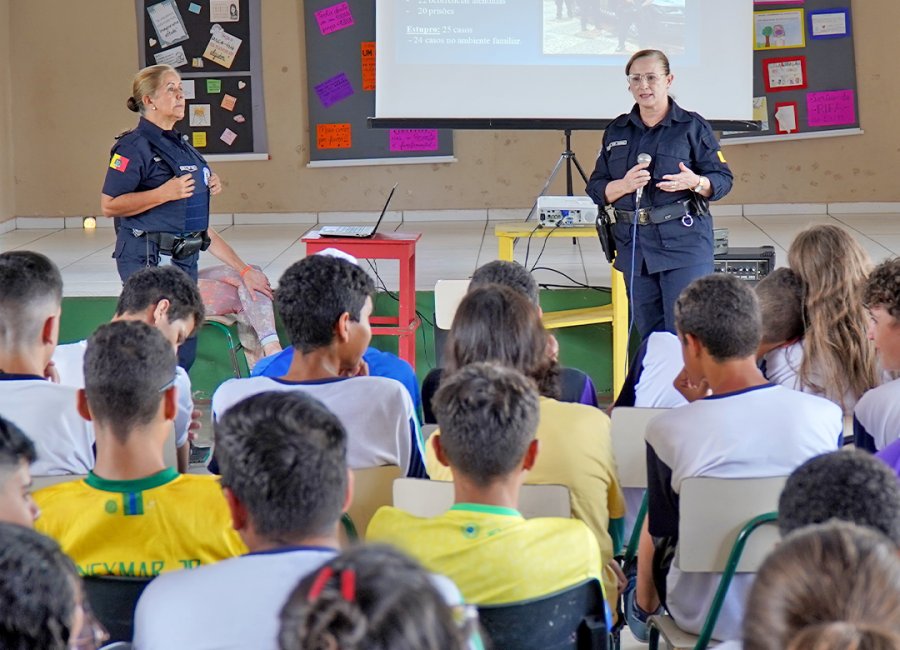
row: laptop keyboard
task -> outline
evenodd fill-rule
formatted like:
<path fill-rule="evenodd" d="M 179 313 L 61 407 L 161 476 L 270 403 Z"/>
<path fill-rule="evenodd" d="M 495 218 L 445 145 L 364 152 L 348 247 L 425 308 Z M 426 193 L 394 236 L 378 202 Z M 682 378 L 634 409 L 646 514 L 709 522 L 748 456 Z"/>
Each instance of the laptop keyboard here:
<path fill-rule="evenodd" d="M 324 234 L 353 235 L 363 235 L 367 234 L 372 230 L 372 226 L 326 226 L 321 228 L 319 232 Z"/>

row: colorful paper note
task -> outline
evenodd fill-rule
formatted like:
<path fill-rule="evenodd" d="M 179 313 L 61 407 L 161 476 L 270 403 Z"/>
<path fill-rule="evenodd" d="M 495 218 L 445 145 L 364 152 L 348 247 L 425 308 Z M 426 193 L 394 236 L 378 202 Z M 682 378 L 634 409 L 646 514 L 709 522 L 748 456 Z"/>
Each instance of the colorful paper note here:
<path fill-rule="evenodd" d="M 351 124 L 347 123 L 337 123 L 335 124 L 318 124 L 316 128 L 316 141 L 318 149 L 345 149 L 351 147 Z"/>
<path fill-rule="evenodd" d="M 237 137 L 236 133 L 227 128 L 221 133 L 220 139 L 228 145 L 230 146 L 234 141 Z"/>
<path fill-rule="evenodd" d="M 361 42 L 361 49 L 362 91 L 375 91 L 376 69 L 376 65 L 375 42 Z"/>
<path fill-rule="evenodd" d="M 233 64 L 234 59 L 241 44 L 242 40 L 226 32 L 220 26 L 216 25 L 213 29 L 211 35 L 210 40 L 204 53 L 203 57 L 226 68 L 230 69 Z"/>
<path fill-rule="evenodd" d="M 147 7 L 147 12 L 159 39 L 160 47 L 165 48 L 188 39 L 189 37 L 177 6 L 174 0 L 162 0 L 164 1 Z"/>
<path fill-rule="evenodd" d="M 207 136 L 206 132 L 192 132 L 192 143 L 195 148 L 201 148 L 207 146 Z"/>
<path fill-rule="evenodd" d="M 196 57 L 192 59 L 192 67 L 195 68 L 203 68 L 204 66 L 203 61 L 201 57 Z"/>
<path fill-rule="evenodd" d="M 247 86 L 246 82 L 244 81 L 238 81 L 238 89 L 242 90 L 243 89 Z"/>
<path fill-rule="evenodd" d="M 194 104 L 189 106 L 189 125 L 192 127 L 206 127 L 211 126 L 211 108 L 210 104 Z"/>
<path fill-rule="evenodd" d="M 234 109 L 236 102 L 236 98 L 230 95 L 226 94 L 223 96 L 220 106 L 226 110 L 231 111 Z"/>
<path fill-rule="evenodd" d="M 190 100 L 195 99 L 196 95 L 195 86 L 195 81 L 192 79 L 182 79 L 182 85 L 184 97 L 185 100 Z"/>
<path fill-rule="evenodd" d="M 202 8 L 199 4 L 191 2 L 188 8 L 188 9 L 191 13 L 198 14 L 200 14 Z"/>
<path fill-rule="evenodd" d="M 179 45 L 180 46 L 154 54 L 155 59 L 157 64 L 165 64 L 177 68 L 188 63 L 183 47 Z"/>
<path fill-rule="evenodd" d="M 352 85 L 344 72 L 334 76 L 315 86 L 315 91 L 323 105 L 326 108 L 354 94 Z"/>
<path fill-rule="evenodd" d="M 217 94 L 221 92 L 221 83 L 222 83 L 220 79 L 206 79 L 207 93 L 210 94 Z"/>
<path fill-rule="evenodd" d="M 315 12 L 315 17 L 322 35 L 327 35 L 354 25 L 354 20 L 348 2 L 342 2 Z"/>
<path fill-rule="evenodd" d="M 840 90 L 838 91 L 814 92 L 807 94 L 807 120 L 810 127 L 838 126 L 852 124 L 856 122 L 855 103 L 855 94 L 853 90 Z"/>
<path fill-rule="evenodd" d="M 776 103 L 774 115 L 776 124 L 776 132 L 780 134 L 789 134 L 798 130 L 797 125 L 797 106 L 795 102 L 789 102 L 787 103 Z"/>
<path fill-rule="evenodd" d="M 391 129 L 389 137 L 389 147 L 390 151 L 436 151 L 438 148 L 438 133 L 436 129 Z"/>
<path fill-rule="evenodd" d="M 238 22 L 240 19 L 240 14 L 239 3 L 235 0 L 211 0 L 210 7 L 210 22 Z"/>
<path fill-rule="evenodd" d="M 242 123 L 246 122 L 246 118 L 241 114 L 238 114 L 234 115 L 233 120 L 237 123 Z"/>
<path fill-rule="evenodd" d="M 811 37 L 815 39 L 832 38 L 840 38 L 848 35 L 849 31 L 849 24 L 848 9 L 839 9 L 810 12 L 810 19 L 809 17 Z"/>

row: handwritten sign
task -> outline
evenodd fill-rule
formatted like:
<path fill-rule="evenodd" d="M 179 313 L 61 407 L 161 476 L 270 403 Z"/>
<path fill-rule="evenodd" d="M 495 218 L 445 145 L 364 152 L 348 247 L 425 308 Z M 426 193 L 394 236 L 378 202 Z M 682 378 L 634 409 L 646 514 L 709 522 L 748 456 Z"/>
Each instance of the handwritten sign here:
<path fill-rule="evenodd" d="M 225 94 L 222 99 L 221 103 L 221 107 L 229 111 L 233 111 L 237 100 L 235 97 L 227 94 Z"/>
<path fill-rule="evenodd" d="M 331 124 L 318 124 L 316 128 L 317 149 L 346 149 L 351 147 L 351 124 L 347 123 L 333 123 Z"/>
<path fill-rule="evenodd" d="M 238 50 L 241 45 L 242 40 L 228 33 L 221 26 L 215 25 L 212 31 L 210 40 L 204 53 L 203 57 L 226 68 L 231 68 Z"/>
<path fill-rule="evenodd" d="M 220 136 L 220 140 L 224 142 L 230 146 L 234 142 L 237 137 L 236 133 L 227 128 L 226 128 Z"/>
<path fill-rule="evenodd" d="M 376 70 L 375 55 L 375 42 L 361 42 L 361 56 L 362 88 L 363 91 L 375 91 Z"/>
<path fill-rule="evenodd" d="M 147 7 L 147 12 L 159 38 L 159 46 L 165 48 L 188 39 L 189 37 L 180 13 L 174 0 L 164 0 L 164 1 Z"/>
<path fill-rule="evenodd" d="M 195 148 L 202 148 L 207 146 L 207 136 L 206 132 L 192 132 L 192 143 Z"/>
<path fill-rule="evenodd" d="M 841 90 L 839 91 L 815 92 L 807 94 L 807 119 L 810 127 L 820 127 L 852 124 L 856 122 L 855 103 L 855 95 L 853 90 Z"/>
<path fill-rule="evenodd" d="M 315 17 L 322 35 L 327 35 L 354 25 L 354 20 L 348 2 L 342 2 L 315 12 Z"/>
<path fill-rule="evenodd" d="M 221 92 L 221 86 L 222 84 L 221 79 L 206 79 L 207 94 L 217 94 Z"/>
<path fill-rule="evenodd" d="M 765 74 L 764 80 L 766 92 L 773 92 L 805 88 L 807 87 L 806 63 L 806 56 L 798 56 L 770 59 L 766 59 L 762 62 Z"/>
<path fill-rule="evenodd" d="M 389 151 L 436 151 L 438 148 L 438 133 L 436 129 L 391 129 L 389 137 Z"/>
<path fill-rule="evenodd" d="M 351 83 L 344 72 L 334 76 L 315 86 L 315 92 L 326 109 L 336 103 L 353 95 L 354 92 Z"/>
<path fill-rule="evenodd" d="M 188 63 L 183 47 L 179 45 L 177 47 L 154 54 L 157 64 L 165 64 L 177 68 Z"/>

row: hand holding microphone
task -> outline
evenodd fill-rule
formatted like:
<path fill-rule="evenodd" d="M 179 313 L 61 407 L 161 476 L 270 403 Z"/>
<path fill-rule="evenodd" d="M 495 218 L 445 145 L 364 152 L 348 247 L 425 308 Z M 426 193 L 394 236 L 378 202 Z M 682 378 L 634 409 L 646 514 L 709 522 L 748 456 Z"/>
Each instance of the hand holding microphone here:
<path fill-rule="evenodd" d="M 636 208 L 640 208 L 641 201 L 644 188 L 652 178 L 646 168 L 651 164 L 652 158 L 648 153 L 640 153 L 637 158 L 637 165 L 629 171 L 626 177 L 633 172 L 635 172 L 635 182 L 637 183 L 635 193 L 635 204 Z"/>

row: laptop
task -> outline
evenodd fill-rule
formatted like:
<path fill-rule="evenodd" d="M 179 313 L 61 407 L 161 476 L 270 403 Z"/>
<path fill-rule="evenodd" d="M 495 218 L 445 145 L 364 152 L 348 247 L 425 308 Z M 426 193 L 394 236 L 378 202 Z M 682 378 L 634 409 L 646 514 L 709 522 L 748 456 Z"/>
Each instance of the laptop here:
<path fill-rule="evenodd" d="M 374 236 L 385 214 L 391 200 L 399 183 L 395 183 L 391 190 L 383 207 L 380 215 L 374 226 L 334 226 L 328 225 L 320 227 L 318 232 L 320 236 L 362 238 L 370 238 Z"/>

